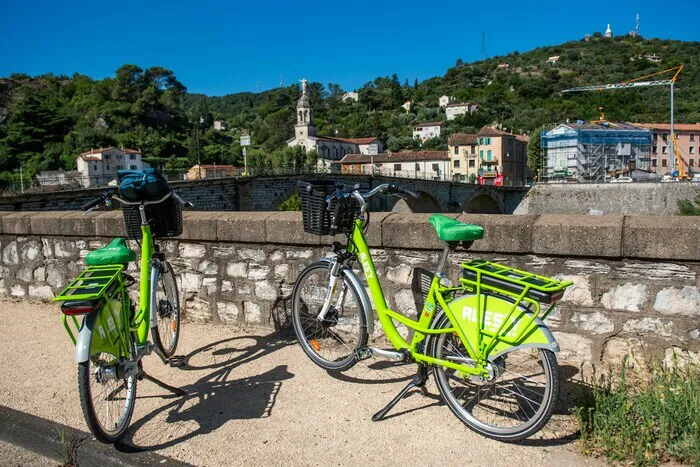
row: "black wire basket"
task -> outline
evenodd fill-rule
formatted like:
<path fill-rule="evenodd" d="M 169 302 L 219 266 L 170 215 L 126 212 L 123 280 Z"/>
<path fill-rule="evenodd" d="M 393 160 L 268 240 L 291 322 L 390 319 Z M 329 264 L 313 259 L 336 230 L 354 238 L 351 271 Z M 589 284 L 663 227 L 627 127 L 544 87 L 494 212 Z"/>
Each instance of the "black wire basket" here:
<path fill-rule="evenodd" d="M 171 197 L 160 203 L 145 206 L 145 212 L 153 237 L 160 238 L 174 237 L 182 234 L 183 229 L 182 212 L 181 204 Z M 122 206 L 122 211 L 126 226 L 127 234 L 130 239 L 142 240 L 141 223 L 141 218 L 138 205 L 135 206 Z"/>
<path fill-rule="evenodd" d="M 335 182 L 329 181 L 316 181 L 312 182 L 298 182 L 302 210 L 303 226 L 305 232 L 317 235 L 330 235 L 333 218 L 338 202 L 337 198 L 332 200 L 329 207 L 326 200 L 327 196 L 332 194 L 336 191 Z M 353 198 L 344 199 L 344 205 L 339 214 L 337 233 L 351 233 L 355 220 L 359 214 L 359 203 Z"/>

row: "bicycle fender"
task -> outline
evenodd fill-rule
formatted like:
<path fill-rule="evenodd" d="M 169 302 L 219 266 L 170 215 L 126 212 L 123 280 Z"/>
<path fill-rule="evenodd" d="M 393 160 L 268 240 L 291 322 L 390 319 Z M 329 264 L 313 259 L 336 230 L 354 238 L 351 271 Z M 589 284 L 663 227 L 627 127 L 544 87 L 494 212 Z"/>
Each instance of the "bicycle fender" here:
<path fill-rule="evenodd" d="M 88 361 L 90 356 L 90 344 L 92 339 L 92 335 L 98 313 L 90 313 L 83 319 L 76 342 L 75 357 L 75 362 L 80 363 Z"/>
<path fill-rule="evenodd" d="M 342 265 L 340 269 L 341 273 L 355 288 L 358 293 L 362 308 L 362 311 L 364 315 L 368 333 L 370 337 L 373 335 L 374 329 L 374 322 L 371 303 L 369 297 L 365 288 L 362 284 L 360 280 L 350 267 Z M 319 261 L 330 263 L 332 259 L 328 258 L 323 258 Z"/>

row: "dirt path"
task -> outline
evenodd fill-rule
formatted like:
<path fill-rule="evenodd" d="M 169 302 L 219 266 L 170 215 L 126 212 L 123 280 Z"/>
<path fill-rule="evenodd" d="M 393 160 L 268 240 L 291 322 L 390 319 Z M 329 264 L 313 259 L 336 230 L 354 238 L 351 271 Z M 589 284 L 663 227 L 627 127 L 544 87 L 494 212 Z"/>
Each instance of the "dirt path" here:
<path fill-rule="evenodd" d="M 401 402 L 385 421 L 373 423 L 370 416 L 388 402 L 405 384 L 414 366 L 390 366 L 374 360 L 363 361 L 341 379 L 332 378 L 309 361 L 295 343 L 279 339 L 267 331 L 245 331 L 219 325 L 184 323 L 178 353 L 189 355 L 189 365 L 183 369 L 165 368 L 154 355 L 146 359 L 144 367 L 150 374 L 189 392 L 185 398 L 173 397 L 148 381 L 139 382 L 137 403 L 128 442 L 133 448 L 151 450 L 197 465 L 406 465 L 413 462 L 431 465 L 496 465 L 531 466 L 551 462 L 561 465 L 597 465 L 597 461 L 578 456 L 569 441 L 573 428 L 571 417 L 557 413 L 540 438 L 525 445 L 508 445 L 483 438 L 463 426 L 440 401 L 433 380 L 429 385 L 430 397 L 416 393 Z M 77 395 L 77 367 L 73 360 L 73 346 L 61 326 L 58 307 L 46 304 L 0 300 L 0 327 L 4 354 L 0 359 L 0 404 L 87 431 Z"/>

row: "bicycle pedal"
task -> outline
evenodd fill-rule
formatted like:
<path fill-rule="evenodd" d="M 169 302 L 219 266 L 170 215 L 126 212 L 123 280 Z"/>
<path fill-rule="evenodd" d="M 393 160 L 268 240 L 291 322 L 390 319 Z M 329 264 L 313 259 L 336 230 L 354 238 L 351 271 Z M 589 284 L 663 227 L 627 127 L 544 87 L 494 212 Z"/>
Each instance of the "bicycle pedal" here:
<path fill-rule="evenodd" d="M 371 358 L 373 354 L 372 353 L 371 349 L 369 347 L 365 346 L 365 347 L 358 348 L 355 353 L 356 355 L 357 360 L 360 361 L 365 360 Z"/>
<path fill-rule="evenodd" d="M 187 360 L 186 356 L 182 355 L 176 355 L 178 356 L 173 356 L 168 359 L 168 365 L 171 367 L 182 367 L 186 365 L 187 364 Z"/>

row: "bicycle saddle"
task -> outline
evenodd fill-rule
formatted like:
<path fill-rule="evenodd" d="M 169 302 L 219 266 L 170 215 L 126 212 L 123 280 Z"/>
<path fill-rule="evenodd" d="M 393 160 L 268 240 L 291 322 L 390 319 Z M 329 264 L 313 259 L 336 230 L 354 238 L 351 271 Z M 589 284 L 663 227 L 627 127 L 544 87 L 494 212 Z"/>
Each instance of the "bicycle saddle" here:
<path fill-rule="evenodd" d="M 102 248 L 93 251 L 87 254 L 85 261 L 87 266 L 105 265 L 124 264 L 136 260 L 136 253 L 127 246 L 126 241 L 122 238 L 116 238 L 108 245 Z"/>
<path fill-rule="evenodd" d="M 440 239 L 446 242 L 474 241 L 482 238 L 485 230 L 481 227 L 473 224 L 465 224 L 441 214 L 434 214 L 429 219 L 429 221 L 435 229 Z"/>

